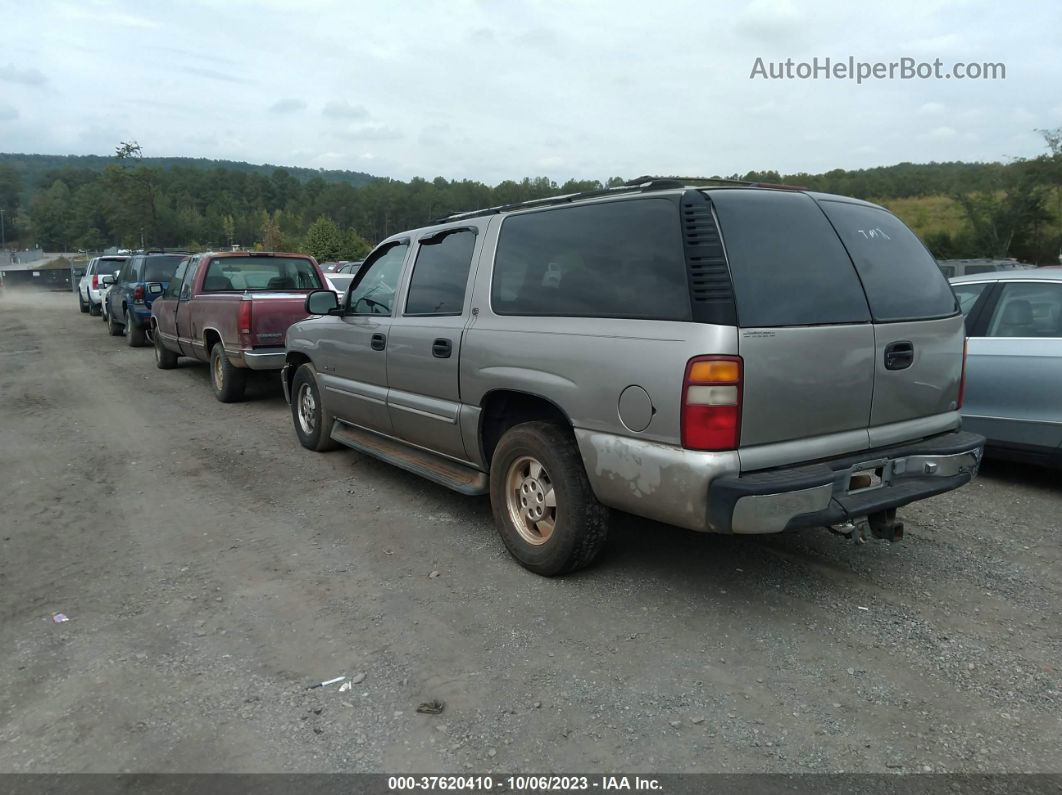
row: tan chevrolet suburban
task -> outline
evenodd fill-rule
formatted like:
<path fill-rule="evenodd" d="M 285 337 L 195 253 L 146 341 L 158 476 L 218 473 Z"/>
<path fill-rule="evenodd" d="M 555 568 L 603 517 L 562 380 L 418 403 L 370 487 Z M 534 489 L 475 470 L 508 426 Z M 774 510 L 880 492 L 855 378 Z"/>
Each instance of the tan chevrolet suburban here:
<path fill-rule="evenodd" d="M 902 222 L 882 208 L 860 200 L 788 189 L 702 184 L 647 178 L 619 188 L 455 215 L 427 228 L 392 235 L 371 253 L 343 298 L 324 290 L 307 297 L 308 318 L 287 331 L 284 383 L 298 440 L 313 451 L 343 444 L 466 494 L 490 494 L 498 531 L 515 559 L 534 572 L 554 576 L 592 563 L 604 546 L 610 509 L 706 532 L 751 534 L 819 527 L 894 540 L 903 533 L 896 508 L 968 483 L 977 473 L 984 438 L 960 431 L 965 332 L 954 294 L 928 251 Z"/>

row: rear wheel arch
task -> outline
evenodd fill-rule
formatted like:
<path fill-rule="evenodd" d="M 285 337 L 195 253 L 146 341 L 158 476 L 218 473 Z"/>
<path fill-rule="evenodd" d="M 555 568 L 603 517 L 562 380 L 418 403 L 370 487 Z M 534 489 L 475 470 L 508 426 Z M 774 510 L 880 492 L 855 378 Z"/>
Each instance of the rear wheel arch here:
<path fill-rule="evenodd" d="M 484 463 L 489 467 L 495 450 L 503 435 L 511 428 L 524 422 L 539 421 L 547 422 L 560 426 L 571 434 L 573 430 L 573 423 L 566 413 L 553 401 L 542 396 L 516 390 L 499 389 L 487 393 L 481 402 L 479 437 Z"/>
<path fill-rule="evenodd" d="M 210 328 L 204 330 L 203 334 L 204 346 L 205 351 L 209 355 L 214 345 L 219 343 L 224 344 L 220 334 L 217 330 Z"/>

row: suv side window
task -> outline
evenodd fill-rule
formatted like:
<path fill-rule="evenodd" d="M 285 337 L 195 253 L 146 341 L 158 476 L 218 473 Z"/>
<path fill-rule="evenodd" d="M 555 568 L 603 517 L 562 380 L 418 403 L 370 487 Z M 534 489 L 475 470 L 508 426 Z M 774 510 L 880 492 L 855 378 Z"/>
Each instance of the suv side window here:
<path fill-rule="evenodd" d="M 535 211 L 509 216 L 502 222 L 491 285 L 491 307 L 498 315 L 521 315 L 676 320 L 689 320 L 693 315 L 677 205 L 666 198 L 645 198 Z"/>
<path fill-rule="evenodd" d="M 813 199 L 801 193 L 786 191 L 757 191 L 720 189 L 710 191 L 709 195 L 717 214 L 733 282 L 739 325 L 745 328 L 867 323 L 870 319 L 867 301 L 852 261 L 830 223 Z"/>
<path fill-rule="evenodd" d="M 396 291 L 404 262 L 409 248 L 409 242 L 404 240 L 390 243 L 374 252 L 366 261 L 355 280 L 349 293 L 347 314 L 391 315 Z"/>
<path fill-rule="evenodd" d="M 1024 282 L 1011 282 L 1003 285 L 1001 294 L 988 328 L 987 337 L 1062 338 L 1062 283 Z"/>
<path fill-rule="evenodd" d="M 419 247 L 410 282 L 405 310 L 405 315 L 458 315 L 462 313 L 471 262 L 476 240 L 476 233 L 470 229 L 454 229 L 441 232 L 422 238 L 418 243 Z"/>
<path fill-rule="evenodd" d="M 119 274 L 116 281 L 119 283 L 123 283 L 131 281 L 134 270 L 135 264 L 139 258 L 135 257 L 131 257 L 130 259 L 126 260 L 119 270 Z"/>

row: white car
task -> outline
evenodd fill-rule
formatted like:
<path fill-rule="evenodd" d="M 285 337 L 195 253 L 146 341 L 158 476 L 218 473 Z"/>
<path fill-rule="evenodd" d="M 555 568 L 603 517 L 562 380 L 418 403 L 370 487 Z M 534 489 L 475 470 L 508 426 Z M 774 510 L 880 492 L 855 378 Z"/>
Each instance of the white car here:
<path fill-rule="evenodd" d="M 112 256 L 94 257 L 89 263 L 79 283 L 79 305 L 81 312 L 96 316 L 100 314 L 104 294 L 106 287 L 102 282 L 102 276 L 111 275 L 118 270 L 128 258 L 127 256 Z"/>

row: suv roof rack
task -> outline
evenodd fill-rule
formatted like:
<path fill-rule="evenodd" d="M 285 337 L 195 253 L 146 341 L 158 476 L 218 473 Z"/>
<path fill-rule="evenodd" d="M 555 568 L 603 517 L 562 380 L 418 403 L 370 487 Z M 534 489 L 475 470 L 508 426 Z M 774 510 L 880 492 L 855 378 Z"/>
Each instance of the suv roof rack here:
<path fill-rule="evenodd" d="M 748 181 L 715 177 L 666 177 L 645 175 L 628 181 L 619 186 L 525 201 L 476 210 L 455 213 L 435 219 L 432 224 L 439 224 L 506 212 L 514 210 L 562 204 L 610 195 L 664 190 L 701 185 L 716 185 L 769 188 L 801 191 L 807 189 L 800 186 Z"/>

